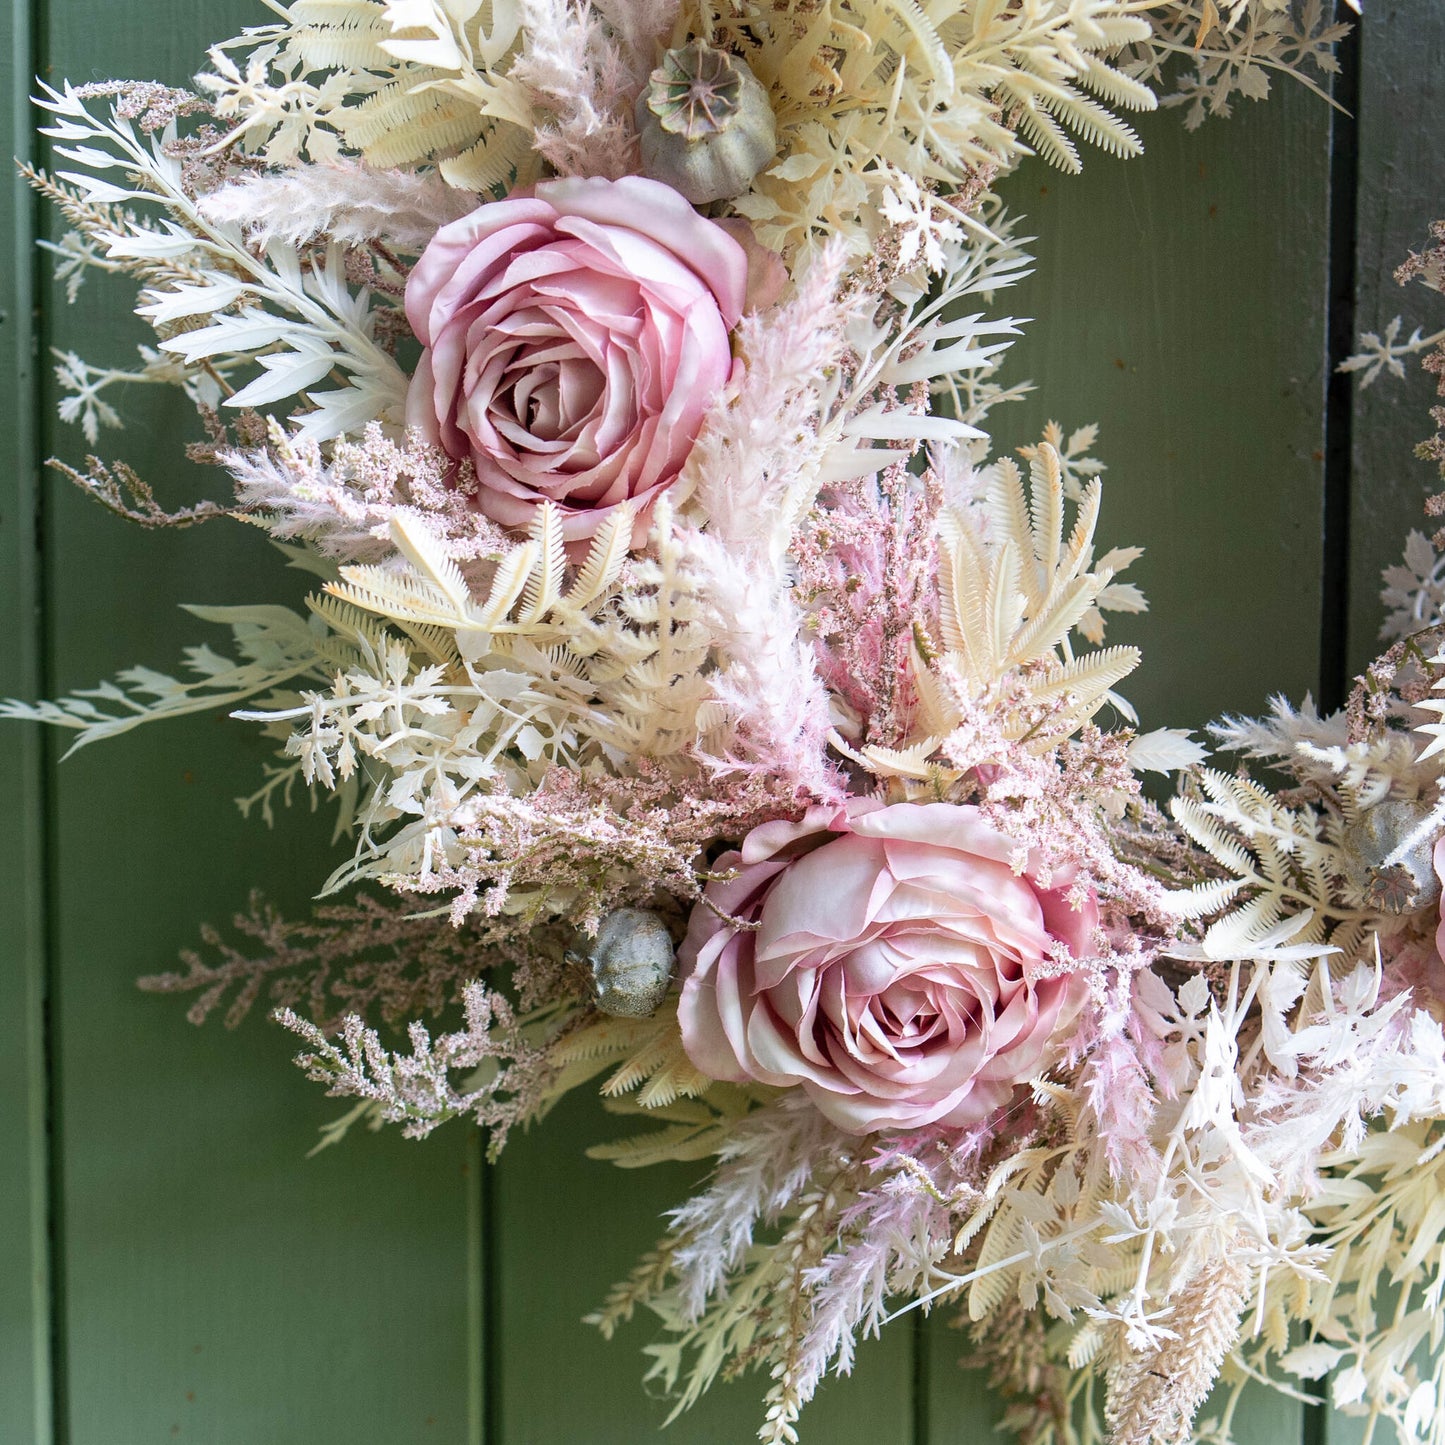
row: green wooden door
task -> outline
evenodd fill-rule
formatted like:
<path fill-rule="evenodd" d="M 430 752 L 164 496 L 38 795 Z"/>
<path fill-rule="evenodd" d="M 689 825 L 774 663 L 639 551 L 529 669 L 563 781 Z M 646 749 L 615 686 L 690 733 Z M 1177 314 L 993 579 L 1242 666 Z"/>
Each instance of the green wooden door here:
<path fill-rule="evenodd" d="M 296 810 L 273 831 L 242 821 L 230 800 L 251 787 L 263 740 L 218 717 L 143 730 L 59 764 L 55 739 L 10 723 L 1 750 L 3 934 L 0 969 L 0 1445 L 151 1445 L 176 1438 L 218 1445 L 413 1445 L 631 1445 L 652 1438 L 667 1409 L 638 1386 L 645 1323 L 607 1346 L 579 1321 L 658 1233 L 657 1217 L 691 1182 L 681 1168 L 624 1173 L 580 1156 L 609 1127 L 593 1100 L 573 1099 L 489 1170 L 460 1126 L 421 1145 L 365 1134 L 309 1160 L 317 1129 L 338 1111 L 287 1064 L 291 1042 L 259 1020 L 238 1033 L 188 1029 L 178 1003 L 137 993 L 134 977 L 167 966 L 204 920 L 228 917 L 253 881 L 294 911 L 326 868 L 329 819 Z M 1137 569 L 1154 611 L 1116 630 L 1147 657 L 1132 690 L 1146 726 L 1197 726 L 1223 710 L 1261 708 L 1269 689 L 1339 698 L 1346 672 L 1371 654 L 1378 568 L 1395 554 L 1430 479 L 1408 445 L 1422 430 L 1427 380 L 1355 399 L 1328 376 L 1352 330 L 1400 309 L 1381 278 L 1442 207 L 1428 187 L 1428 126 L 1445 138 L 1445 23 L 1437 5 L 1376 5 L 1344 78 L 1360 88 L 1357 131 L 1299 88 L 1189 135 L 1176 112 L 1147 118 L 1143 161 L 1092 160 L 1082 180 L 1028 166 L 1007 187 L 1038 239 L 1039 273 L 1011 308 L 1050 323 L 1016 349 L 1012 372 L 1041 386 L 1001 420 L 1001 444 L 1029 441 L 1050 415 L 1070 427 L 1097 420 L 1110 473 L 1106 533 L 1150 549 Z M 141 336 L 123 289 L 88 283 L 71 306 L 32 244 L 50 223 L 21 186 L 7 188 L 0 289 L 0 426 L 7 465 L 0 503 L 0 694 L 39 696 L 86 684 L 128 660 L 168 665 L 182 637 L 177 602 L 239 602 L 288 585 L 263 537 L 235 528 L 144 535 L 126 528 L 40 469 L 45 456 L 80 457 L 83 439 L 56 421 L 51 352 L 82 344 L 88 357 L 124 362 Z M 3 43 L 6 146 L 30 153 L 29 78 L 186 77 L 209 41 L 266 17 L 247 0 L 8 0 Z M 863 1348 L 854 1377 L 828 1385 L 803 1422 L 813 1445 L 943 1445 L 985 1437 L 993 1412 L 979 1377 L 954 1368 L 966 1342 L 941 1319 L 912 1318 Z M 187 420 L 173 397 L 131 397 L 128 430 L 102 439 L 179 505 L 222 479 L 175 461 Z M 751 1439 L 760 1388 L 723 1386 L 664 1437 L 679 1445 Z M 1236 1437 L 1270 1443 L 1350 1437 L 1323 1413 L 1263 1395 L 1246 1399 Z M 1377 41 L 1389 34 L 1413 69 L 1388 74 Z"/>

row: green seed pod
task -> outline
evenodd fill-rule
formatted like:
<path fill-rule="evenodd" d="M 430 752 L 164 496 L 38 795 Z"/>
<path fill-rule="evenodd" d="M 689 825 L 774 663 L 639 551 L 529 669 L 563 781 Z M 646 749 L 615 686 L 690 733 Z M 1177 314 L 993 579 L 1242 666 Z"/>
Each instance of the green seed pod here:
<path fill-rule="evenodd" d="M 651 177 L 669 184 L 695 205 L 739 196 L 777 153 L 776 123 L 768 93 L 741 59 L 697 40 L 667 52 L 637 101 L 635 113 L 644 170 Z"/>

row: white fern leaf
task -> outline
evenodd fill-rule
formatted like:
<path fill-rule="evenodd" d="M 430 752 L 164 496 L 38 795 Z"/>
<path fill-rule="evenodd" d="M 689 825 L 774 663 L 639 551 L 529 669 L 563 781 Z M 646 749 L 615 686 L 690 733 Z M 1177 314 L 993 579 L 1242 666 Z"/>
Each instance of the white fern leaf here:
<path fill-rule="evenodd" d="M 549 613 L 561 595 L 566 565 L 566 555 L 559 510 L 548 501 L 539 510 L 530 530 L 530 537 L 537 550 L 538 560 L 532 569 L 523 592 L 516 621 L 523 626 L 538 622 Z"/>

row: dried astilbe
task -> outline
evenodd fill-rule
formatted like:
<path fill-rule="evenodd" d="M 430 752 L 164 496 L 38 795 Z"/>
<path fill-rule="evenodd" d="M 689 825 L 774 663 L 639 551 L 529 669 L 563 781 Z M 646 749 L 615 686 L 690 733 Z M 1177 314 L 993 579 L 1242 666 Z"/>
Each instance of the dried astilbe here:
<path fill-rule="evenodd" d="M 484 970 L 504 970 L 526 1009 L 556 994 L 567 973 L 563 958 L 575 932 L 569 926 L 540 924 L 521 936 L 509 922 L 476 917 L 456 921 L 417 912 L 411 903 L 359 893 L 346 903 L 317 905 L 308 919 L 291 921 L 254 891 L 246 909 L 231 919 L 231 937 L 209 924 L 202 932 L 203 951 L 189 948 L 181 956 L 185 969 L 148 976 L 138 982 L 148 992 L 195 994 L 186 1017 L 198 1025 L 220 1010 L 226 1027 L 237 1028 L 258 1004 L 303 1009 L 324 1032 L 333 1033 L 347 1013 L 390 1026 L 435 1015 L 460 1002 L 463 985 Z"/>

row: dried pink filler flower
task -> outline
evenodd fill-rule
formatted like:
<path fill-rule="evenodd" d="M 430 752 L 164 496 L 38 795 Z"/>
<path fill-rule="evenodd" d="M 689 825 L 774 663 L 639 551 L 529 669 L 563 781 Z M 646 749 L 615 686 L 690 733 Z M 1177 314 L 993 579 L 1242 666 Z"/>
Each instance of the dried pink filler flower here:
<path fill-rule="evenodd" d="M 675 480 L 690 452 L 705 413 L 733 370 L 729 334 L 745 307 L 749 255 L 723 228 L 704 218 L 670 187 L 635 176 L 618 180 L 569 178 L 539 184 L 532 195 L 485 204 L 439 231 L 409 277 L 406 314 L 425 350 L 408 394 L 407 419 L 450 456 L 472 460 L 479 480 L 478 504 L 495 522 L 524 526 L 544 499 L 561 505 L 568 541 L 593 536 L 609 508 L 630 500 L 647 506 Z"/>
<path fill-rule="evenodd" d="M 730 880 L 712 884 L 693 915 L 679 958 L 684 983 L 678 1018 L 688 1056 L 698 1068 L 715 1078 L 802 1087 L 834 1125 L 851 1132 L 975 1122 L 1007 1100 L 1014 1086 L 1046 1064 L 1054 1038 L 1078 1014 L 1087 989 L 1082 975 L 1057 966 L 1088 954 L 1099 913 L 1092 894 L 1076 909 L 1067 900 L 1072 871 L 1055 867 L 1048 890 L 1009 866 L 1018 845 L 986 824 L 977 808 L 940 803 L 892 805 L 855 799 L 842 807 L 815 806 L 801 821 L 763 824 L 717 866 L 739 870 Z M 739 930 L 723 914 L 757 927 Z"/>

